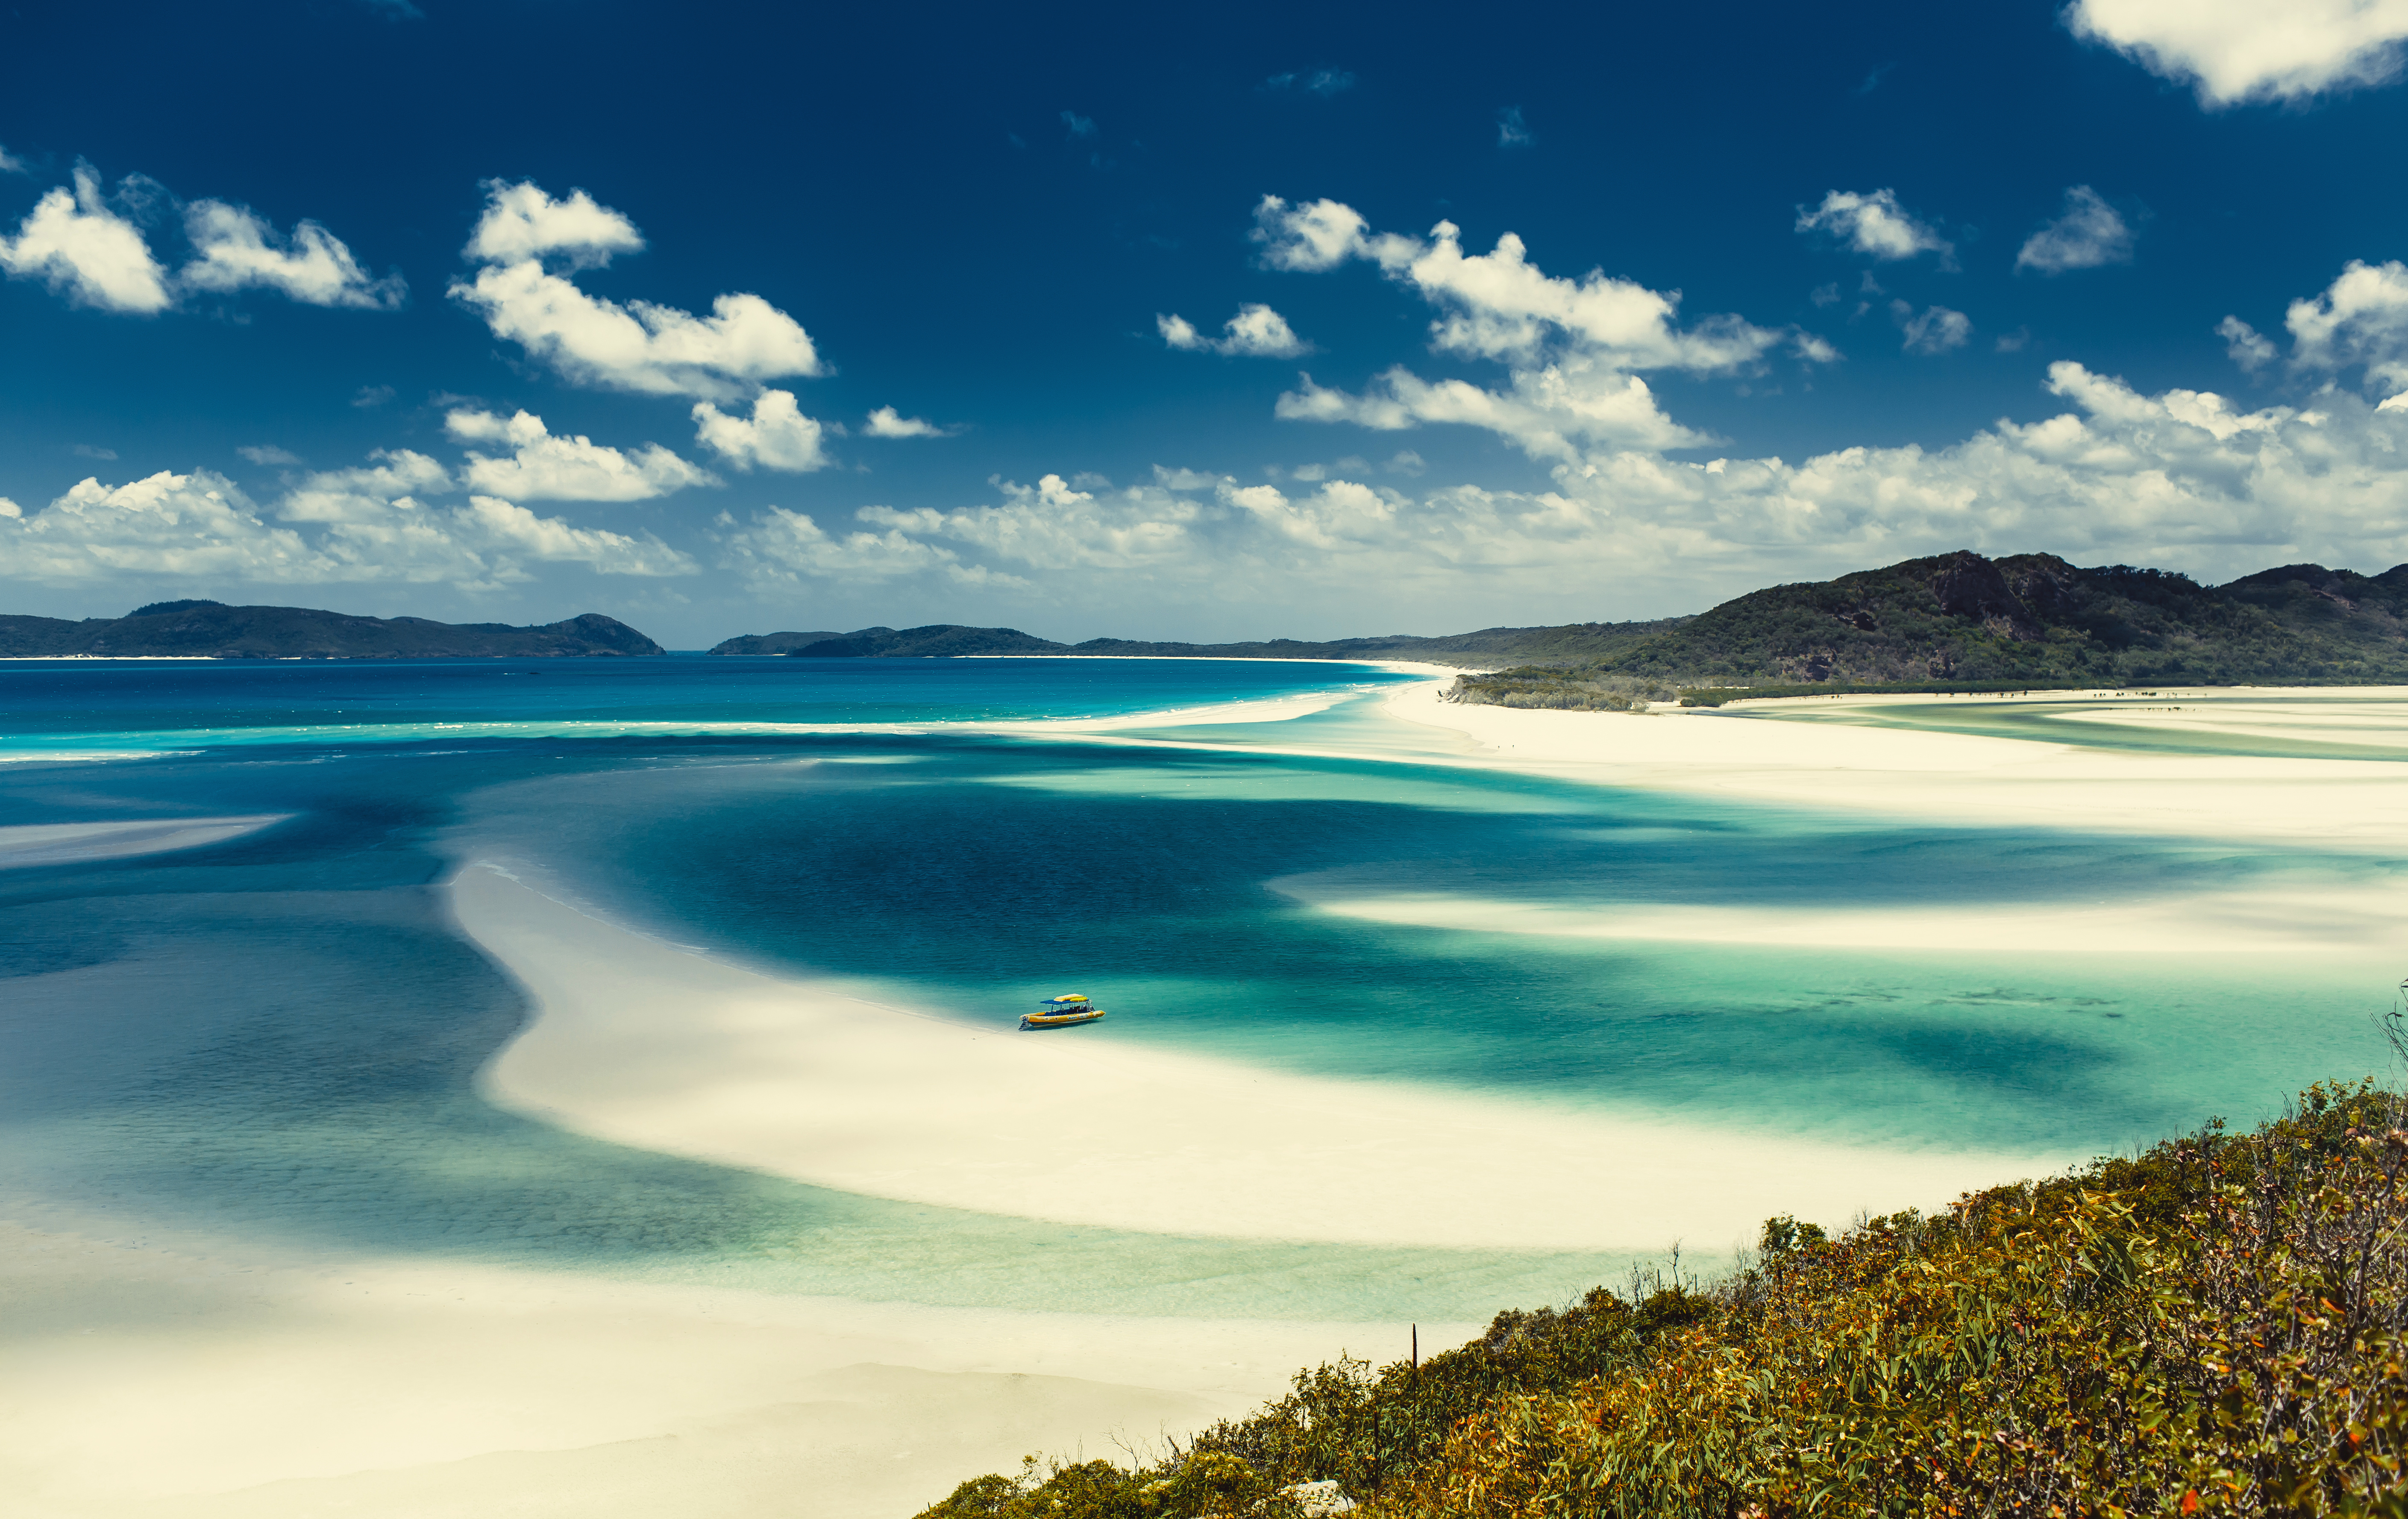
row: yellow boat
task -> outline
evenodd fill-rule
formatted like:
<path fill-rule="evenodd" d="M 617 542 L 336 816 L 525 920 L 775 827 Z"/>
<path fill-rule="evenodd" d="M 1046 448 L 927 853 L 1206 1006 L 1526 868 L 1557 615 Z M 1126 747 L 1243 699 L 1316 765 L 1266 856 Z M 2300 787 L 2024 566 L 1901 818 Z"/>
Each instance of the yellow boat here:
<path fill-rule="evenodd" d="M 1105 1016 L 1105 1010 L 1093 1004 L 1090 998 L 1082 994 L 1067 994 L 1045 1000 L 1037 1012 L 1023 1015 L 1019 1027 L 1024 1030 L 1062 1027 L 1095 1022 Z"/>

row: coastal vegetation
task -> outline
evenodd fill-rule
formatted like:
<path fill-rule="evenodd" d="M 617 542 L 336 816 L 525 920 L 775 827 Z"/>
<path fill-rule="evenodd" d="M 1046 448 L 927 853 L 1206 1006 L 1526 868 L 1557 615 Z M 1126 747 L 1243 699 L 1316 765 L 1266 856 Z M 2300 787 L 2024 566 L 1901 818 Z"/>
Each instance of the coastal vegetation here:
<path fill-rule="evenodd" d="M 1364 1519 L 1545 1515 L 1577 1519 L 1781 1519 L 1807 1515 L 2408 1515 L 2408 1104 L 2396 1090 L 2362 1082 L 2310 1087 L 2282 1118 L 2237 1135 L 2214 1121 L 2198 1133 L 2047 1180 L 1989 1188 L 1940 1211 L 1870 1218 L 1835 1236 L 1785 1216 L 1766 1222 L 1754 1253 L 1725 1279 L 1699 1283 L 1671 1268 L 1592 1292 L 1566 1308 L 1500 1313 L 1480 1339 L 1416 1364 L 1341 1360 L 1299 1373 L 1285 1398 L 1138 1465 L 1040 1463 L 965 1483 L 920 1519 L 1142 1519 L 1326 1513 L 1347 1499 Z"/>

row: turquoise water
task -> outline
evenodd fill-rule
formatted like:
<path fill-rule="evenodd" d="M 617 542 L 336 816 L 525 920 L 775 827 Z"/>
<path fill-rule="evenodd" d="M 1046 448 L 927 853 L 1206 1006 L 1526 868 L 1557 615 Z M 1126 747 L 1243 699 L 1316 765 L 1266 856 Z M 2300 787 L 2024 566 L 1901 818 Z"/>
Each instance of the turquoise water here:
<path fill-rule="evenodd" d="M 1939 829 L 1580 786 L 1438 765 L 1448 745 L 1382 722 L 1366 694 L 1394 679 L 1363 667 L 1178 662 L 687 660 L 544 664 L 519 675 L 494 665 L 0 666 L 7 750 L 62 755 L 128 747 L 150 758 L 46 759 L 0 767 L 0 824 L 275 811 L 294 818 L 258 835 L 184 853 L 0 872 L 0 1180 L 11 1215 L 106 1228 L 215 1230 L 308 1253 L 444 1255 L 931 1303 L 1058 1308 L 1065 1270 L 1096 1311 L 1266 1316 L 1478 1317 L 1506 1303 L 1557 1300 L 1626 1264 L 1599 1254 L 1360 1248 L 1136 1235 L 882 1201 L 580 1139 L 489 1107 L 470 1079 L 526 1015 L 513 984 L 449 928 L 435 884 L 462 855 L 523 860 L 621 919 L 760 967 L 864 977 L 910 1006 L 992 1024 L 1072 977 L 1121 1014 L 1078 1036 L 1194 1050 L 1289 1069 L 1487 1094 L 1567 1110 L 1675 1115 L 1752 1134 L 2080 1154 L 2142 1141 L 2219 1112 L 2249 1122 L 2307 1080 L 2372 1068 L 2392 966 L 2276 957 L 1997 956 L 1576 941 L 1379 924 L 1312 910 L 1297 891 L 1421 892 L 1612 911 L 1618 904 L 2008 908 L 2245 886 L 2386 886 L 2397 867 L 2383 858 L 2020 829 Z M 1298 722 L 1139 729 L 1133 742 L 970 733 L 948 723 L 1157 711 L 1318 691 L 1342 704 Z M 1353 739 L 1395 759 L 1302 759 L 1269 750 Z"/>

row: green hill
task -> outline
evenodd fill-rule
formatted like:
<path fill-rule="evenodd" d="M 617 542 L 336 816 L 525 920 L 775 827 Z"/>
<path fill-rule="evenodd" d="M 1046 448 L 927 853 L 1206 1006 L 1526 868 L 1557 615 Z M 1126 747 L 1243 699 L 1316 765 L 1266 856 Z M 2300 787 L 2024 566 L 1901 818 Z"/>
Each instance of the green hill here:
<path fill-rule="evenodd" d="M 1614 705 L 1617 693 L 1668 698 L 1671 687 L 2120 686 L 2147 683 L 2408 683 L 2408 565 L 2371 577 L 2314 565 L 2284 566 L 2211 588 L 2170 572 L 2120 566 L 2086 569 L 2043 553 L 1992 560 L 1962 551 L 1816 582 L 1780 585 L 1735 598 L 1667 630 L 1577 663 L 1512 669 L 1462 682 L 1463 699 L 1519 705 Z"/>
<path fill-rule="evenodd" d="M 75 621 L 28 616 L 0 616 L 0 659 L 67 656 L 358 659 L 480 657 L 613 657 L 660 655 L 666 652 L 639 632 L 608 616 L 591 613 L 546 625 L 519 627 L 496 623 L 450 624 L 416 618 L 378 619 L 294 607 L 228 607 L 213 601 L 187 600 L 148 605 L 122 618 Z"/>

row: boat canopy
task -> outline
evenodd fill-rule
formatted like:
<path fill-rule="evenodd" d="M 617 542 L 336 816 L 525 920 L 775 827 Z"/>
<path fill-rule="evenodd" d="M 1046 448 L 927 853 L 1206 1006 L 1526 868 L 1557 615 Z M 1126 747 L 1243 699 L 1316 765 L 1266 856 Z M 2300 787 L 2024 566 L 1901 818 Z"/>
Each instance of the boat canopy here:
<path fill-rule="evenodd" d="M 1084 994 L 1066 994 L 1048 999 L 1042 1006 L 1074 1005 L 1086 1003 L 1090 1000 Z"/>

